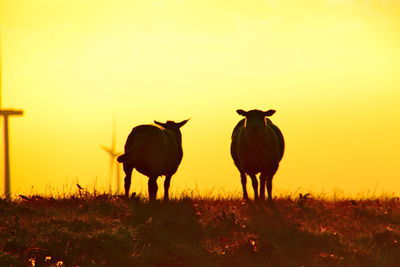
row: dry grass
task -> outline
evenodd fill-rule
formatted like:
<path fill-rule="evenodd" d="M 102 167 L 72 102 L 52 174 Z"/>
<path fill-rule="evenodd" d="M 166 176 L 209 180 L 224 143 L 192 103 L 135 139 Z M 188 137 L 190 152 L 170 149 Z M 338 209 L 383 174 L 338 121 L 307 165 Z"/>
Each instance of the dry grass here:
<path fill-rule="evenodd" d="M 102 195 L 85 193 L 66 197 L 50 198 L 34 196 L 12 201 L 0 200 L 0 266 L 77 266 L 298 266 L 400 266 L 400 200 L 396 198 L 363 199 L 359 200 L 344 199 L 328 200 L 322 198 L 283 196 L 276 199 L 274 205 L 246 202 L 233 198 L 195 198 L 184 196 L 166 203 L 160 202 L 149 204 L 140 197 L 125 199 L 118 196 L 106 194 Z"/>

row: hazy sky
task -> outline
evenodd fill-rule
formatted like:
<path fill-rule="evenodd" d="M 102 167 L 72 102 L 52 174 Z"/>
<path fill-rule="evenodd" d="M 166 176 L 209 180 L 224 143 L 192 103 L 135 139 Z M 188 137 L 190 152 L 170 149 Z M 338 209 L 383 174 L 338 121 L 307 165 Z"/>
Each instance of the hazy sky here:
<path fill-rule="evenodd" d="M 281 128 L 288 146 L 274 181 L 274 192 L 332 192 L 336 190 L 351 194 L 374 192 L 400 193 L 399 153 L 400 149 L 400 3 L 396 1 L 283 0 L 217 1 L 171 0 L 149 1 L 115 0 L 0 0 L 0 15 L 3 73 L 2 107 L 24 108 L 25 116 L 11 119 L 11 169 L 13 193 L 45 193 L 74 192 L 76 180 L 83 186 L 105 188 L 108 184 L 109 158 L 99 145 L 110 146 L 113 118 L 115 113 L 117 148 L 121 152 L 127 136 L 135 125 L 158 121 L 192 119 L 182 128 L 184 158 L 171 184 L 171 190 L 178 193 L 194 189 L 203 192 L 237 192 L 241 191 L 240 178 L 229 153 L 231 131 L 240 118 L 235 109 L 276 109 L 277 113 L 270 118 Z M 147 178 L 134 171 L 131 191 L 147 190 Z"/>

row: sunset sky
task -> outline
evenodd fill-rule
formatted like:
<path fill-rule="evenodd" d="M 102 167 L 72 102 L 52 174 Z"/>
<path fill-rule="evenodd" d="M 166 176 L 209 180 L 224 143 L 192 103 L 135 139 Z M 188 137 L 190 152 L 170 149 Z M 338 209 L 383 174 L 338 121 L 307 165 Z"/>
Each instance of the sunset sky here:
<path fill-rule="evenodd" d="M 285 154 L 274 180 L 274 192 L 303 192 L 330 193 L 338 191 L 353 195 L 371 193 L 400 193 L 400 1 L 311 0 L 307 1 L 279 0 L 220 1 L 170 0 L 147 1 L 115 0 L 0 0 L 0 26 L 3 74 L 2 107 L 24 109 L 24 116 L 11 118 L 11 170 L 13 194 L 76 192 L 75 183 L 100 189 L 108 187 L 109 157 L 99 145 L 111 146 L 113 116 L 115 117 L 117 150 L 122 151 L 127 136 L 134 126 L 158 121 L 191 119 L 182 129 L 184 157 L 178 171 L 172 178 L 171 190 L 178 194 L 186 190 L 197 190 L 204 193 L 235 193 L 241 190 L 239 173 L 234 165 L 229 152 L 231 131 L 240 118 L 235 109 L 274 109 L 278 111 L 270 119 L 282 129 L 286 143 Z M 147 178 L 134 171 L 131 191 L 147 191 Z"/>

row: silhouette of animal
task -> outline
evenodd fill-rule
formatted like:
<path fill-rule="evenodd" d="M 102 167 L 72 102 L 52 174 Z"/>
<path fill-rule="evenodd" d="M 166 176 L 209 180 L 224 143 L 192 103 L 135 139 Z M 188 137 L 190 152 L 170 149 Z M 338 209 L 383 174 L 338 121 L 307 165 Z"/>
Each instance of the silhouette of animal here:
<path fill-rule="evenodd" d="M 265 186 L 267 187 L 268 195 L 268 201 L 272 201 L 272 180 L 274 175 L 279 167 L 279 163 L 283 156 L 285 144 L 283 136 L 279 128 L 273 124 L 271 120 L 265 117 L 273 115 L 275 110 L 262 111 L 257 109 L 248 111 L 237 110 L 238 114 L 246 117 L 237 123 L 233 131 L 231 145 L 230 149 L 233 160 L 240 173 L 243 192 L 243 198 L 247 200 L 248 196 L 246 186 L 246 175 L 250 175 L 254 192 L 254 199 L 258 200 L 258 183 L 256 175 L 260 172 L 260 199 L 265 201 Z"/>
<path fill-rule="evenodd" d="M 149 200 L 154 202 L 158 190 L 157 179 L 160 176 L 165 175 L 164 188 L 164 200 L 168 200 L 169 196 L 168 192 L 172 175 L 176 172 L 183 156 L 182 143 L 182 136 L 180 130 L 181 127 L 186 124 L 188 120 L 177 123 L 173 121 L 168 121 L 164 124 L 154 120 L 155 125 L 140 125 L 133 128 L 127 139 L 125 146 L 125 153 L 117 158 L 117 161 L 123 163 L 123 169 L 126 175 L 124 182 L 125 194 L 128 198 L 131 182 L 131 177 L 133 169 L 149 177 L 148 186 Z"/>

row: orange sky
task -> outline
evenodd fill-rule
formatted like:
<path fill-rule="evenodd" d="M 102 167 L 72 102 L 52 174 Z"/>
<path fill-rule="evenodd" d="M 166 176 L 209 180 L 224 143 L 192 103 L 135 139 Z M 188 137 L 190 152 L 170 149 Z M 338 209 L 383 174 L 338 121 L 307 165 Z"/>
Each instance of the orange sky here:
<path fill-rule="evenodd" d="M 117 128 L 117 149 L 122 151 L 125 140 L 133 126 L 154 121 L 192 119 L 182 128 L 184 156 L 182 163 L 171 183 L 171 190 L 178 194 L 185 190 L 205 192 L 241 192 L 239 174 L 230 157 L 229 150 L 231 130 L 240 118 L 235 109 L 276 109 L 277 113 L 270 118 L 282 129 L 288 147 L 274 182 L 274 192 L 341 192 L 352 195 L 385 192 L 400 193 L 400 170 L 398 166 L 400 146 L 400 31 L 400 3 L 396 1 L 343 1 L 335 0 L 291 1 L 287 0 L 215 1 L 167 0 L 152 1 L 104 0 L 0 0 L 0 21 L 2 40 L 3 86 L 2 107 L 24 108 L 25 116 L 11 119 L 11 169 L 13 193 L 58 193 L 74 191 L 76 181 L 86 187 L 106 188 L 108 184 L 109 156 L 98 146 L 111 144 L 112 118 L 115 113 Z M 132 191 L 146 190 L 147 178 L 134 172 Z"/>

